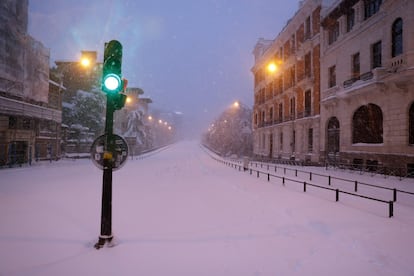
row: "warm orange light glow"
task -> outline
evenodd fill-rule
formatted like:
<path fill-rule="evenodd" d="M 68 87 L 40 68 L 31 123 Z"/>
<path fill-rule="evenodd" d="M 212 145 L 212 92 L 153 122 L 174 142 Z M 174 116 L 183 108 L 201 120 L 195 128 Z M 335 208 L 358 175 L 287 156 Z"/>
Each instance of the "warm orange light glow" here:
<path fill-rule="evenodd" d="M 237 101 L 235 101 L 233 105 L 234 107 L 238 108 L 240 105 L 241 104 Z"/>
<path fill-rule="evenodd" d="M 84 67 L 89 67 L 90 63 L 90 60 L 87 58 L 83 58 L 81 61 L 81 65 Z"/>
<path fill-rule="evenodd" d="M 128 104 L 132 102 L 132 98 L 131 97 L 127 97 L 126 100 L 127 105 Z"/>
<path fill-rule="evenodd" d="M 153 117 L 152 116 L 148 116 L 148 120 L 151 120 L 149 121 L 153 120 Z"/>
<path fill-rule="evenodd" d="M 268 64 L 267 69 L 269 72 L 273 73 L 277 71 L 278 69 L 277 65 L 275 64 L 277 63 L 272 62 Z"/>

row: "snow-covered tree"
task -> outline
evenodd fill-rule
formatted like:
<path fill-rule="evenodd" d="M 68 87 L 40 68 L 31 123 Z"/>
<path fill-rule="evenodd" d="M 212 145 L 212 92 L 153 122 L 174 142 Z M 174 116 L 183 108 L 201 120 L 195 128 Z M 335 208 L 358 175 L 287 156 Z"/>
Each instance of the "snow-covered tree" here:
<path fill-rule="evenodd" d="M 232 155 L 236 155 L 239 157 L 252 155 L 252 122 L 251 124 L 252 110 L 243 105 L 238 104 L 226 110 L 212 123 L 207 133 L 205 133 L 203 139 L 205 144 L 219 154 L 228 156 Z"/>
<path fill-rule="evenodd" d="M 99 134 L 103 133 L 104 121 L 103 114 L 105 106 L 105 99 L 103 94 L 98 91 L 87 92 L 85 91 L 78 91 L 74 97 L 72 98 L 70 102 L 64 102 L 62 110 L 62 122 L 68 126 L 75 125 L 81 125 L 88 128 L 90 132 L 96 133 L 95 136 Z"/>

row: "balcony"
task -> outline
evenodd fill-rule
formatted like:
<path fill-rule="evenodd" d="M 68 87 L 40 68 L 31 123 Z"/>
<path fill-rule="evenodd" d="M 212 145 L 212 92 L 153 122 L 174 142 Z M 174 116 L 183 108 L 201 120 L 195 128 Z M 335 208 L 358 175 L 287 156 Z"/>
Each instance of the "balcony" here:
<path fill-rule="evenodd" d="M 311 111 L 312 110 L 307 110 L 299 112 L 298 111 L 296 118 L 296 119 L 300 119 L 308 117 L 312 117 L 313 115 Z"/>
<path fill-rule="evenodd" d="M 390 72 L 396 72 L 402 69 L 407 66 L 406 60 L 407 61 L 409 56 L 406 54 L 402 54 L 400 55 L 399 55 L 390 59 L 386 65 L 386 66 Z"/>
<path fill-rule="evenodd" d="M 353 90 L 357 89 L 361 87 L 361 85 L 369 85 L 375 83 L 380 82 L 384 75 L 388 74 L 388 73 L 385 68 L 381 67 L 380 67 L 373 69 L 373 70 L 354 77 L 347 80 L 343 82 L 343 89 L 349 92 Z"/>

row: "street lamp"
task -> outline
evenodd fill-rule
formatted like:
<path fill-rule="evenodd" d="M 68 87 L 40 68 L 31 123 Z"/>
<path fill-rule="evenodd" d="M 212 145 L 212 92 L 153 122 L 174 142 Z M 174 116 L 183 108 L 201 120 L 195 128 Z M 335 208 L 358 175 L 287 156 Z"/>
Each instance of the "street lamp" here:
<path fill-rule="evenodd" d="M 88 58 L 82 58 L 80 62 L 80 63 L 84 68 L 85 66 L 85 68 L 90 66 L 91 62 Z"/>
<path fill-rule="evenodd" d="M 267 70 L 271 73 L 273 73 L 277 71 L 278 69 L 278 68 L 275 62 L 272 62 L 267 65 Z"/>
<path fill-rule="evenodd" d="M 283 63 L 282 60 L 278 59 L 270 61 L 267 65 L 266 68 L 269 73 L 274 73 L 280 70 L 280 66 L 281 67 Z"/>

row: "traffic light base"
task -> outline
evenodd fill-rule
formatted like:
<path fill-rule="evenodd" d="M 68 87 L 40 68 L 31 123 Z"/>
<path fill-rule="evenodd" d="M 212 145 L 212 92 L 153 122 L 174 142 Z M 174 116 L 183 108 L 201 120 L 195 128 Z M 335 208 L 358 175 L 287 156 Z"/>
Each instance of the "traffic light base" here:
<path fill-rule="evenodd" d="M 113 247 L 117 244 L 114 241 L 114 237 L 112 236 L 100 236 L 97 243 L 94 245 L 95 249 L 100 249 L 104 247 Z"/>

